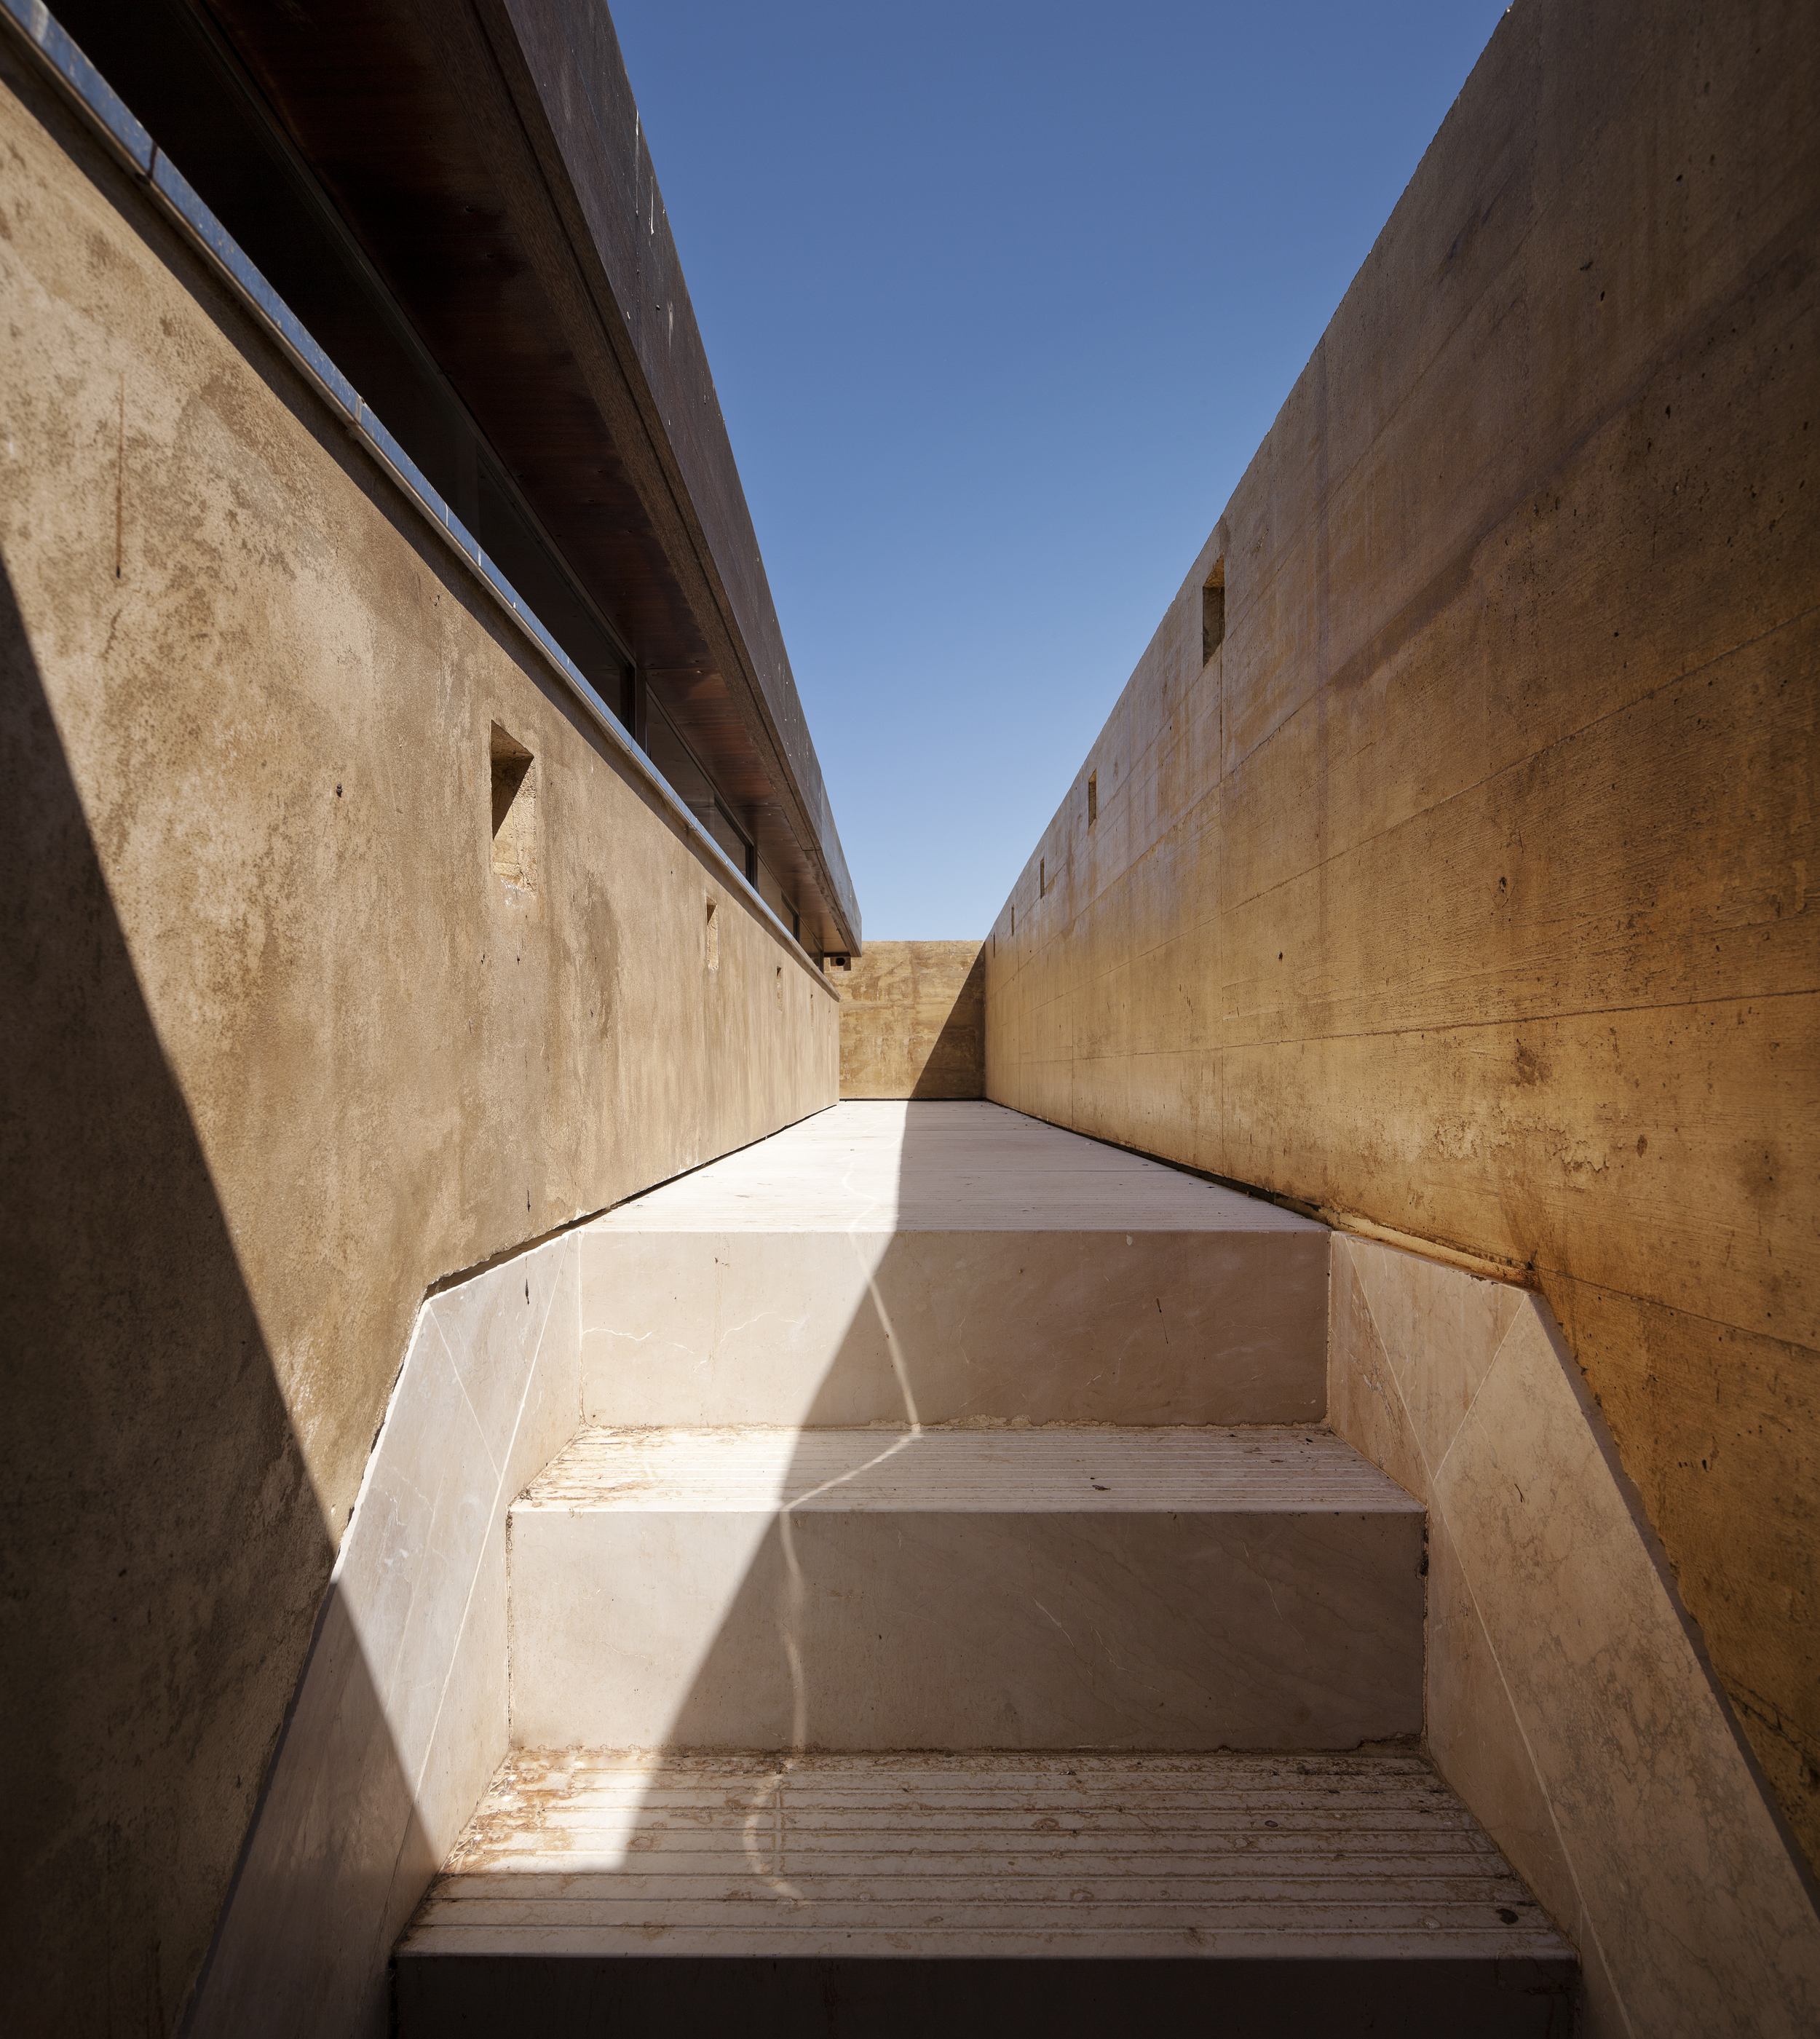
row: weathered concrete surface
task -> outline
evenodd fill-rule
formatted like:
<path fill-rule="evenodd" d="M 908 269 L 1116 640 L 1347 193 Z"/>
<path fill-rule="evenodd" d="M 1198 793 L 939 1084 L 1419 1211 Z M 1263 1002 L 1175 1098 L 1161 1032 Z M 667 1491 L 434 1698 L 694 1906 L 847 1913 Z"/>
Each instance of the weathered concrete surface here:
<path fill-rule="evenodd" d="M 984 973 L 982 944 L 973 941 L 872 941 L 846 966 L 823 965 L 841 997 L 842 1097 L 849 1099 L 967 1099 L 984 1095 Z"/>
<path fill-rule="evenodd" d="M 1507 15 L 1152 642 L 998 921 L 987 959 L 987 1095 L 1006 1105 L 1533 1273 L 1588 1375 L 1754 1748 L 1811 1854 L 1820 1855 L 1820 1638 L 1814 1593 L 1820 1502 L 1815 944 L 1812 908 L 1820 538 L 1820 51 L 1807 9 L 1765 3 L 1726 12 L 1528 0 Z M 1203 586 L 1224 562 L 1225 641 L 1203 665 Z"/>
<path fill-rule="evenodd" d="M 0 718 L 14 858 L 5 911 L 3 1175 L 8 1185 L 5 1738 L 17 1763 L 7 1940 L 9 2018 L 18 2030 L 170 2030 L 207 1945 L 418 1304 L 430 1285 L 833 1102 L 838 1090 L 838 1007 L 823 982 L 580 725 L 517 636 L 176 239 L 0 43 Z M 493 868 L 489 753 L 494 723 L 533 755 L 527 890 Z"/>

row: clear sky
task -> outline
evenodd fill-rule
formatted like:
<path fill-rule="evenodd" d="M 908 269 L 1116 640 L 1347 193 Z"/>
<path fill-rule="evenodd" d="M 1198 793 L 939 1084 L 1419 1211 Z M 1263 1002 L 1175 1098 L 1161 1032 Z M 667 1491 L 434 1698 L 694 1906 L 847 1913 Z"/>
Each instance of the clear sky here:
<path fill-rule="evenodd" d="M 1127 0 L 1125 6 L 840 0 L 613 0 L 611 3 L 869 938 L 983 936 L 1171 599 L 1504 9 L 1480 0 L 1252 0 L 1246 6 Z"/>

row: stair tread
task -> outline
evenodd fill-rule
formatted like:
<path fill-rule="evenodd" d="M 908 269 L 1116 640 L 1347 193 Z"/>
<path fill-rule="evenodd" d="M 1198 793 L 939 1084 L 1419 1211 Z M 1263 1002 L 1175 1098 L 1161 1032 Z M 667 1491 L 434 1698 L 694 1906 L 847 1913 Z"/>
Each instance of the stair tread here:
<path fill-rule="evenodd" d="M 982 1101 L 918 1103 L 851 1100 L 622 1204 L 593 1222 L 590 1230 L 608 1232 L 1320 1232 L 1326 1228 L 1269 1202 Z"/>
<path fill-rule="evenodd" d="M 697 1756 L 583 1750 L 515 1752 L 506 1761 L 398 1947 L 401 1958 L 485 1954 L 792 1957 L 1244 1957 L 1571 1960 L 1571 1950 L 1477 1823 L 1423 1757 L 1401 1753 L 1298 1756 L 1029 1754 Z"/>
<path fill-rule="evenodd" d="M 591 1428 L 580 1433 L 515 1504 L 515 1510 L 716 1512 L 777 1509 L 848 1511 L 1421 1513 L 1423 1506 L 1341 1439 L 1323 1429 L 1265 1426 L 1231 1430 L 1058 1426 L 1042 1427 L 906 1430 L 767 1428 L 635 1430 Z"/>

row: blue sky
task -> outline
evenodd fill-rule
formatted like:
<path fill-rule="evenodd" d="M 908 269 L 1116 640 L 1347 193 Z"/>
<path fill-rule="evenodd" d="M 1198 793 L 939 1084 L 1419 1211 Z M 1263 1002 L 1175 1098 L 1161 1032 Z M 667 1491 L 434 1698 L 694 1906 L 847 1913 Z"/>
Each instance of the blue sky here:
<path fill-rule="evenodd" d="M 617 25 L 870 938 L 983 935 L 1175 591 L 1504 10 L 1476 0 L 1183 5 L 812 5 L 810 0 L 613 0 Z"/>

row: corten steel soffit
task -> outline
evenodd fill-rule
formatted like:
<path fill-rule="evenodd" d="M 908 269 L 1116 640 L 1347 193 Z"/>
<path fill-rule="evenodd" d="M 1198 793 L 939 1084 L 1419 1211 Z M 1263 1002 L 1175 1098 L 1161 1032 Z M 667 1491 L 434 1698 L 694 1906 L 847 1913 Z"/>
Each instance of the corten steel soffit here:
<path fill-rule="evenodd" d="M 251 0 L 154 0 L 128 10 L 101 0 L 66 0 L 59 17 L 105 73 L 135 78 L 138 110 L 226 226 L 385 417 L 405 450 L 528 592 L 592 683 L 643 743 L 652 703 L 704 767 L 715 794 L 792 902 L 811 951 L 858 951 L 861 920 L 617 42 L 605 6 L 567 0 L 315 0 L 307 15 Z"/>

